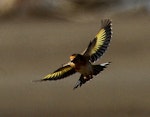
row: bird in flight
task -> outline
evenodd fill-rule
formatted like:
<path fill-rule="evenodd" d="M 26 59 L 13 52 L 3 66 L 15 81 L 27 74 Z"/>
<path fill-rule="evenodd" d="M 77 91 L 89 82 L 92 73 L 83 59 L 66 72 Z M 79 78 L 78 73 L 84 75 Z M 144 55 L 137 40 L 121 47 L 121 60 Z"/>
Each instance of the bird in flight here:
<path fill-rule="evenodd" d="M 99 59 L 104 53 L 109 45 L 112 35 L 112 26 L 111 28 L 112 23 L 111 20 L 107 19 L 103 19 L 102 21 L 101 19 L 101 27 L 99 31 L 92 41 L 91 40 L 86 50 L 80 54 L 72 54 L 70 57 L 70 61 L 66 64 L 61 67 L 52 73 L 49 74 L 42 79 L 36 81 L 47 81 L 63 79 L 64 78 L 74 74 L 77 72 L 78 72 L 81 74 L 79 79 L 75 85 L 74 88 L 75 89 L 80 86 L 80 87 L 88 81 L 93 78 L 93 76 L 97 75 L 98 74 L 106 68 L 110 63 L 111 62 L 108 62 L 96 65 L 94 64 L 93 63 Z"/>

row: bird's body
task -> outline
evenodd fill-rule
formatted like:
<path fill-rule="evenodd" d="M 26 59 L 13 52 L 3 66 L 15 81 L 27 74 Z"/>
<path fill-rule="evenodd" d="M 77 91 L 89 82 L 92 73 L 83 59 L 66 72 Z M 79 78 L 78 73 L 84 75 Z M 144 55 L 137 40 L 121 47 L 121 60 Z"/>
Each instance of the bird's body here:
<path fill-rule="evenodd" d="M 92 68 L 92 64 L 90 62 L 87 58 L 88 57 L 78 54 L 74 55 L 76 54 L 73 55 L 71 55 L 76 57 L 72 60 L 71 59 L 70 66 L 72 67 L 78 72 L 84 75 L 85 76 L 92 74 L 93 70 Z"/>
<path fill-rule="evenodd" d="M 45 78 L 38 81 L 56 80 L 64 78 L 77 72 L 79 72 L 81 75 L 79 79 L 74 88 L 74 89 L 80 86 L 88 81 L 93 78 L 93 75 L 97 75 L 98 74 L 106 68 L 107 64 L 108 66 L 110 62 L 108 62 L 101 64 L 97 65 L 93 65 L 93 61 L 94 62 L 101 57 L 107 48 L 111 39 L 112 32 L 111 31 L 111 21 L 107 19 L 106 20 L 102 20 L 101 24 L 101 28 L 100 30 L 93 40 L 93 41 L 90 42 L 87 49 L 82 53 L 80 54 L 74 54 L 70 56 L 70 60 L 67 64 L 63 65 L 63 66 L 52 73 L 44 77 Z"/>

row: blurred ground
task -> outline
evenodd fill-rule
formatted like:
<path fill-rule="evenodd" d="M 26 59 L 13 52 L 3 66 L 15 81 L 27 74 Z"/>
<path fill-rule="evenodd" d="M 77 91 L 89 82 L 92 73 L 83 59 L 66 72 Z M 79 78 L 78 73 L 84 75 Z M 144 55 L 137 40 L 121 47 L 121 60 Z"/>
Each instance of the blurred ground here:
<path fill-rule="evenodd" d="M 0 89 L 1 94 L 0 107 L 0 117 L 47 117 L 51 116 L 55 117 L 62 116 L 68 116 L 81 117 L 85 116 L 90 117 L 150 117 L 150 83 L 149 64 L 150 56 L 148 52 L 150 45 L 149 34 L 150 27 L 149 23 L 150 19 L 149 12 L 143 8 L 113 13 L 100 14 L 99 12 L 87 13 L 85 12 L 80 15 L 76 16 L 70 20 L 51 19 L 19 18 L 21 19 L 1 20 L 0 23 Z M 69 58 L 68 57 L 73 53 L 82 52 L 87 46 L 89 42 L 96 34 L 100 26 L 100 20 L 107 17 L 111 18 L 113 22 L 113 38 L 110 47 L 106 53 L 98 63 L 112 61 L 112 63 L 106 70 L 82 87 L 74 91 L 72 89 L 79 77 L 79 74 L 74 75 L 60 81 L 41 83 L 33 83 L 30 81 L 39 79 L 56 69 L 64 63 L 68 62 Z"/>

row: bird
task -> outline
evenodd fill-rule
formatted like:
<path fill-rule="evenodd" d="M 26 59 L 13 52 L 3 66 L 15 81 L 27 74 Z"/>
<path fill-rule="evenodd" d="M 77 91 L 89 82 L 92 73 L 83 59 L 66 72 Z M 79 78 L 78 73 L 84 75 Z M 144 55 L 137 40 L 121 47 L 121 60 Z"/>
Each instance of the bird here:
<path fill-rule="evenodd" d="M 35 80 L 41 82 L 46 81 L 59 80 L 65 78 L 78 72 L 79 73 L 81 74 L 80 77 L 77 82 L 73 88 L 74 89 L 80 87 L 88 81 L 89 81 L 94 78 L 92 77 L 97 75 L 107 67 L 111 62 L 108 62 L 100 64 L 93 64 L 97 61 L 98 61 L 105 52 L 107 49 L 110 43 L 112 36 L 112 21 L 109 19 L 102 19 L 101 22 L 101 27 L 100 29 L 92 41 L 91 40 L 87 48 L 81 53 L 80 54 L 76 53 L 71 55 L 70 57 L 70 61 L 66 64 L 63 65 L 59 68 L 53 72 L 47 75 L 43 78 L 39 80 Z"/>

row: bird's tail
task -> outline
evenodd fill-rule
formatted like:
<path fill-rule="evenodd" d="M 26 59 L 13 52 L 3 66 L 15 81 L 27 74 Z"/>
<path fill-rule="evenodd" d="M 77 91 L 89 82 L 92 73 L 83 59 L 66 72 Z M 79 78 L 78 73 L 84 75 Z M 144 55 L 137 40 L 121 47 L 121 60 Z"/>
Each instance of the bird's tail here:
<path fill-rule="evenodd" d="M 105 69 L 103 68 L 105 68 L 112 62 L 108 62 L 104 63 L 97 65 L 93 65 L 93 75 L 97 75 L 98 74 L 102 71 Z"/>
<path fill-rule="evenodd" d="M 93 65 L 93 75 L 97 75 L 98 74 L 102 71 L 105 69 L 103 68 L 105 68 L 112 62 L 105 62 L 107 63 L 103 63 L 98 65 Z M 82 74 L 74 87 L 74 89 L 78 88 L 80 85 L 80 87 L 88 81 L 93 78 L 92 76 L 86 77 L 85 78 Z"/>

